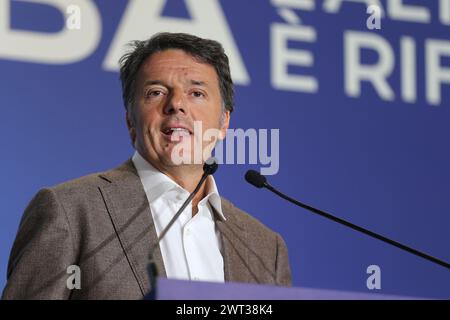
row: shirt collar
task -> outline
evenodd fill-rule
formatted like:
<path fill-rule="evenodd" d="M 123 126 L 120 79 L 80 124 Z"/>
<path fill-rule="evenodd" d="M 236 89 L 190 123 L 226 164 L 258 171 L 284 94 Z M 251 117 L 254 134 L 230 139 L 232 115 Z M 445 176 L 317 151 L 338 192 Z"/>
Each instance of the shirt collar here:
<path fill-rule="evenodd" d="M 140 155 L 138 151 L 135 151 L 132 160 L 140 178 L 149 202 L 150 204 L 169 191 L 175 191 L 185 199 L 186 199 L 190 193 L 179 185 L 169 177 L 158 170 Z M 207 200 L 218 214 L 221 219 L 225 221 L 226 219 L 222 210 L 221 200 L 214 177 L 210 175 L 205 182 L 207 190 L 207 194 L 199 203 L 199 205 L 206 205 Z"/>

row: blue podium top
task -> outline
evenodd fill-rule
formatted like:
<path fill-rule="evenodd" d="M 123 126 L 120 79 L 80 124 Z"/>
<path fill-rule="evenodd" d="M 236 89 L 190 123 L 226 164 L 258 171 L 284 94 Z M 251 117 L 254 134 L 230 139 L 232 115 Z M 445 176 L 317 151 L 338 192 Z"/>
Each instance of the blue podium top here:
<path fill-rule="evenodd" d="M 352 292 L 306 288 L 286 287 L 226 282 L 228 283 L 216 283 L 196 281 L 175 280 L 164 278 L 158 278 L 157 282 L 156 299 L 159 300 L 405 300 L 418 299 L 410 297 L 390 295 L 385 295 L 377 293 L 366 293 Z"/>

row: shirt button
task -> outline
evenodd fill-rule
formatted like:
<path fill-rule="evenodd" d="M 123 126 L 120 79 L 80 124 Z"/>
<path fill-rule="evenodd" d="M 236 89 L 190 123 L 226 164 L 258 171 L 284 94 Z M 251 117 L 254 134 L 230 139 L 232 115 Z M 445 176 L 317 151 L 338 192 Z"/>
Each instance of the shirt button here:
<path fill-rule="evenodd" d="M 191 233 L 191 232 L 189 228 L 187 229 L 186 230 L 186 234 L 188 237 Z"/>
<path fill-rule="evenodd" d="M 199 277 L 195 276 L 194 275 L 193 280 L 199 280 Z"/>

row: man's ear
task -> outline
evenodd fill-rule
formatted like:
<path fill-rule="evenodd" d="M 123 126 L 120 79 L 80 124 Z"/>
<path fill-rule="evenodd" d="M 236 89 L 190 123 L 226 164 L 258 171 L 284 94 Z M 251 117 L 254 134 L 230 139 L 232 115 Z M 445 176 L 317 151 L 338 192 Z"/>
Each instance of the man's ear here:
<path fill-rule="evenodd" d="M 230 110 L 229 112 L 228 110 L 224 112 L 222 116 L 222 125 L 220 129 L 220 133 L 219 138 L 221 140 L 225 139 L 227 131 L 228 127 L 229 129 L 230 117 Z"/>
<path fill-rule="evenodd" d="M 134 146 L 135 141 L 136 137 L 136 131 L 134 122 L 130 113 L 127 110 L 126 115 L 126 121 L 129 134 L 132 141 L 132 145 Z"/>

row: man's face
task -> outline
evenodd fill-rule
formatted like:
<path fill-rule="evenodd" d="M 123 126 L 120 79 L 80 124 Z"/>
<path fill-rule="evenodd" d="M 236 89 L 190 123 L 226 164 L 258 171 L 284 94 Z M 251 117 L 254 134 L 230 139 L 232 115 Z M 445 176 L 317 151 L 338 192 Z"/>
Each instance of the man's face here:
<path fill-rule="evenodd" d="M 198 164 L 198 151 L 209 155 L 217 138 L 224 139 L 229 123 L 229 110 L 224 113 L 217 74 L 213 66 L 198 61 L 193 57 L 181 50 L 171 50 L 156 53 L 149 57 L 140 68 L 136 84 L 135 104 L 132 113 L 127 115 L 129 129 L 136 149 L 146 160 L 159 169 L 179 164 L 174 157 L 181 156 L 185 159 L 191 159 L 191 164 L 195 158 Z M 216 130 L 215 139 L 204 141 L 203 134 L 208 129 Z M 202 126 L 202 132 L 196 129 L 194 135 L 194 123 Z M 196 145 L 198 150 L 193 151 Z M 197 151 L 197 156 L 193 154 Z"/>

